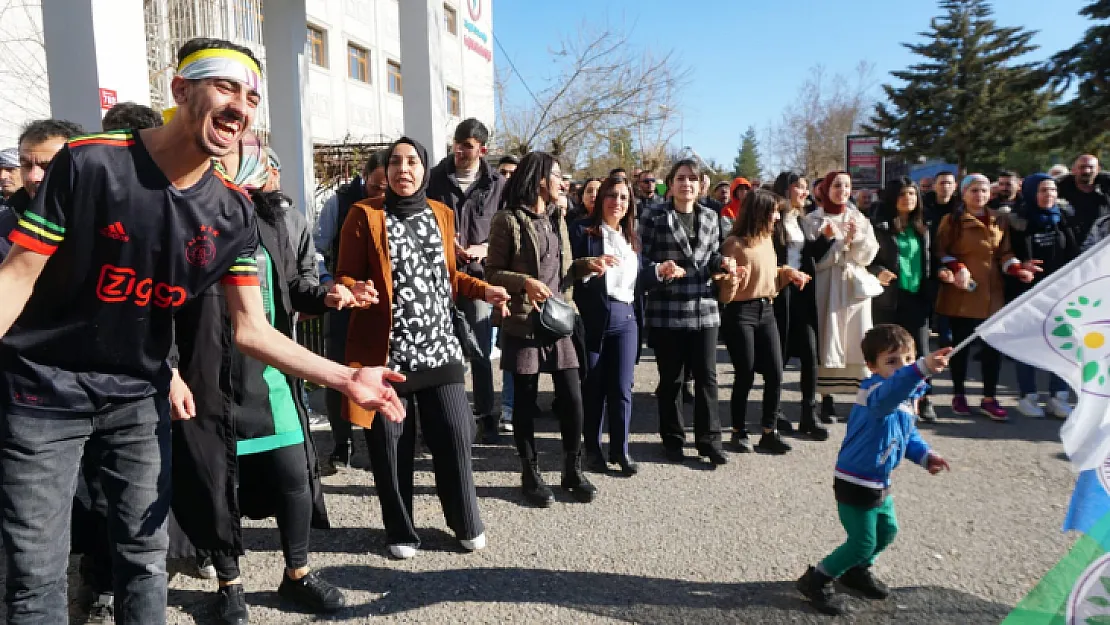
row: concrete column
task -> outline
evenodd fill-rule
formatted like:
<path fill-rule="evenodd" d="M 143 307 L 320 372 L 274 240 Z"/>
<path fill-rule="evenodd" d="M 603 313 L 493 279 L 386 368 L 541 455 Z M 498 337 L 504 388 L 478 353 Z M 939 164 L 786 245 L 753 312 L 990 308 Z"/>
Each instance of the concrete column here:
<path fill-rule="evenodd" d="M 130 101 L 150 105 L 150 90 L 143 0 L 42 0 L 43 25 L 52 116 L 81 124 L 89 132 L 100 131 L 103 112 L 116 102 Z"/>
<path fill-rule="evenodd" d="M 270 127 L 270 143 L 282 162 L 282 190 L 295 201 L 299 209 L 312 219 L 313 196 L 315 183 L 308 97 L 308 60 L 305 55 L 307 21 L 305 0 L 282 0 L 278 2 L 266 2 L 263 23 L 263 35 L 266 52 L 266 65 L 263 70 L 267 86 Z"/>
<path fill-rule="evenodd" d="M 443 124 L 446 119 L 446 94 L 441 72 L 443 19 L 441 0 L 406 0 L 399 3 L 402 76 L 403 86 L 405 134 L 418 140 L 428 149 L 432 163 L 437 163 L 446 153 L 449 134 Z"/>

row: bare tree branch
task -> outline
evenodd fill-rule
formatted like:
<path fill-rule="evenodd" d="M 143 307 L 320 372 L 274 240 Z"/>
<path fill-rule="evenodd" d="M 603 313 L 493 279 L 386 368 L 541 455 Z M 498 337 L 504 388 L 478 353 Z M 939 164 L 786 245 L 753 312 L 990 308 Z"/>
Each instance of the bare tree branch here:
<path fill-rule="evenodd" d="M 559 49 L 552 51 L 555 73 L 543 88 L 535 91 L 537 100 L 518 107 L 511 106 L 505 93 L 506 78 L 499 81 L 499 142 L 502 150 L 520 154 L 539 149 L 547 150 L 560 157 L 568 168 L 577 167 L 583 160 L 609 154 L 609 134 L 620 129 L 632 131 L 637 141 L 641 158 L 659 150 L 660 138 L 673 136 L 677 108 L 675 93 L 688 82 L 689 70 L 680 64 L 673 53 L 656 56 L 649 53 L 637 54 L 627 28 L 593 30 L 584 25 L 573 39 L 564 40 Z"/>

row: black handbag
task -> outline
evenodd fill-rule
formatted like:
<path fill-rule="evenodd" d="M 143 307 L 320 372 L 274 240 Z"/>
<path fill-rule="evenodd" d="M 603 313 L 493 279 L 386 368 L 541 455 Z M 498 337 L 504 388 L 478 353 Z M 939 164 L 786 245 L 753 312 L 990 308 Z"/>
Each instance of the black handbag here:
<path fill-rule="evenodd" d="M 450 303 L 450 316 L 454 333 L 460 345 L 464 358 L 469 361 L 484 356 L 484 353 L 471 326 L 464 313 L 458 308 L 448 291 L 447 298 Z M 439 272 L 434 258 L 428 256 L 421 243 L 421 239 L 406 220 L 400 220 L 413 238 L 414 243 L 424 254 L 426 259 L 432 266 L 434 271 Z M 445 256 L 448 250 L 444 249 Z"/>
<path fill-rule="evenodd" d="M 540 338 L 547 339 L 552 341 L 571 336 L 574 329 L 576 313 L 571 305 L 565 301 L 557 294 L 553 294 L 541 304 L 533 303 L 533 310 L 531 317 L 535 332 Z M 513 210 L 513 215 L 516 220 L 522 237 L 526 226 L 525 221 L 518 210 Z M 560 265 L 562 261 L 563 250 L 560 249 Z"/>
<path fill-rule="evenodd" d="M 553 339 L 567 338 L 573 334 L 575 323 L 575 313 L 573 307 L 555 293 L 541 304 L 534 304 L 535 309 L 532 314 L 533 323 L 538 334 Z"/>

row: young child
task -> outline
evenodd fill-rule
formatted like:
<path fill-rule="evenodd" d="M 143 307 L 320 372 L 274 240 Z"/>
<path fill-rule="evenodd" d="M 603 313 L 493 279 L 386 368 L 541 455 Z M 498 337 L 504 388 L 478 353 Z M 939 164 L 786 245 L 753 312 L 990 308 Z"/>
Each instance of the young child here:
<path fill-rule="evenodd" d="M 925 377 L 940 373 L 945 367 L 952 348 L 944 348 L 915 361 L 914 339 L 903 327 L 891 324 L 880 324 L 868 331 L 862 341 L 863 356 L 872 375 L 862 382 L 847 423 L 847 432 L 839 454 L 834 475 L 834 490 L 841 522 L 847 533 L 847 541 L 815 566 L 811 566 L 797 582 L 798 589 L 819 611 L 832 615 L 842 614 L 845 608 L 842 598 L 836 595 L 833 585 L 835 580 L 871 599 L 886 599 L 890 590 L 870 572 L 870 568 L 879 554 L 892 543 L 898 529 L 892 497 L 889 493 L 891 473 L 904 457 L 923 466 L 932 474 L 949 469 L 947 461 L 930 449 L 915 427 L 915 402 L 926 390 Z"/>

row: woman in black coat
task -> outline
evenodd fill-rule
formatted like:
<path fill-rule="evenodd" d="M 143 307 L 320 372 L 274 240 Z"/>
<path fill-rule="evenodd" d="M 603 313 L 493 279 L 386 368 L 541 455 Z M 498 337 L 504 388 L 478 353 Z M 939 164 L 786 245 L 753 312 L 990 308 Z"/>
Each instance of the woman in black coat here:
<path fill-rule="evenodd" d="M 170 557 L 187 557 L 190 546 L 212 559 L 219 582 L 217 613 L 222 622 L 247 623 L 248 613 L 237 561 L 244 552 L 241 518 L 276 517 L 286 565 L 278 593 L 315 613 L 333 612 L 345 604 L 340 591 L 308 568 L 309 527 L 328 528 L 316 454 L 297 380 L 243 354 L 234 345 L 234 332 L 221 286 L 213 286 L 179 311 L 175 318 L 174 380 L 170 398 L 192 394 L 196 417 L 173 421 L 172 454 L 173 514 L 189 545 L 176 533 Z M 298 275 L 296 260 L 282 214 L 287 200 L 278 192 L 254 193 L 259 241 L 255 254 L 267 316 L 276 329 L 291 336 L 294 311 L 320 315 L 328 309 L 356 304 L 351 291 L 338 284 L 330 290 Z"/>
<path fill-rule="evenodd" d="M 894 324 L 902 326 L 913 336 L 918 356 L 927 353 L 929 334 L 928 319 L 930 309 L 927 284 L 931 274 L 930 233 L 924 218 L 924 205 L 919 188 L 909 177 L 903 177 L 888 183 L 884 190 L 882 202 L 872 221 L 876 239 L 881 247 L 868 269 L 884 285 L 884 292 L 871 300 L 873 324 Z M 919 401 L 918 412 L 923 421 L 933 422 L 936 418 L 928 393 Z"/>
<path fill-rule="evenodd" d="M 827 440 L 829 432 L 817 422 L 816 397 L 818 361 L 817 352 L 818 322 L 814 288 L 800 289 L 792 283 L 781 290 L 773 302 L 775 316 L 782 344 L 783 363 L 787 362 L 794 355 L 800 360 L 802 404 L 798 432 L 816 440 Z M 824 256 L 831 242 L 820 235 L 813 239 L 807 235 L 801 221 L 806 212 L 806 200 L 809 195 L 808 182 L 804 176 L 791 172 L 781 172 L 773 186 L 774 192 L 787 199 L 786 209 L 775 224 L 772 238 L 780 266 L 788 265 L 813 277 L 816 273 L 815 267 L 816 259 Z M 779 431 L 790 432 L 794 428 L 783 418 L 779 418 Z"/>

